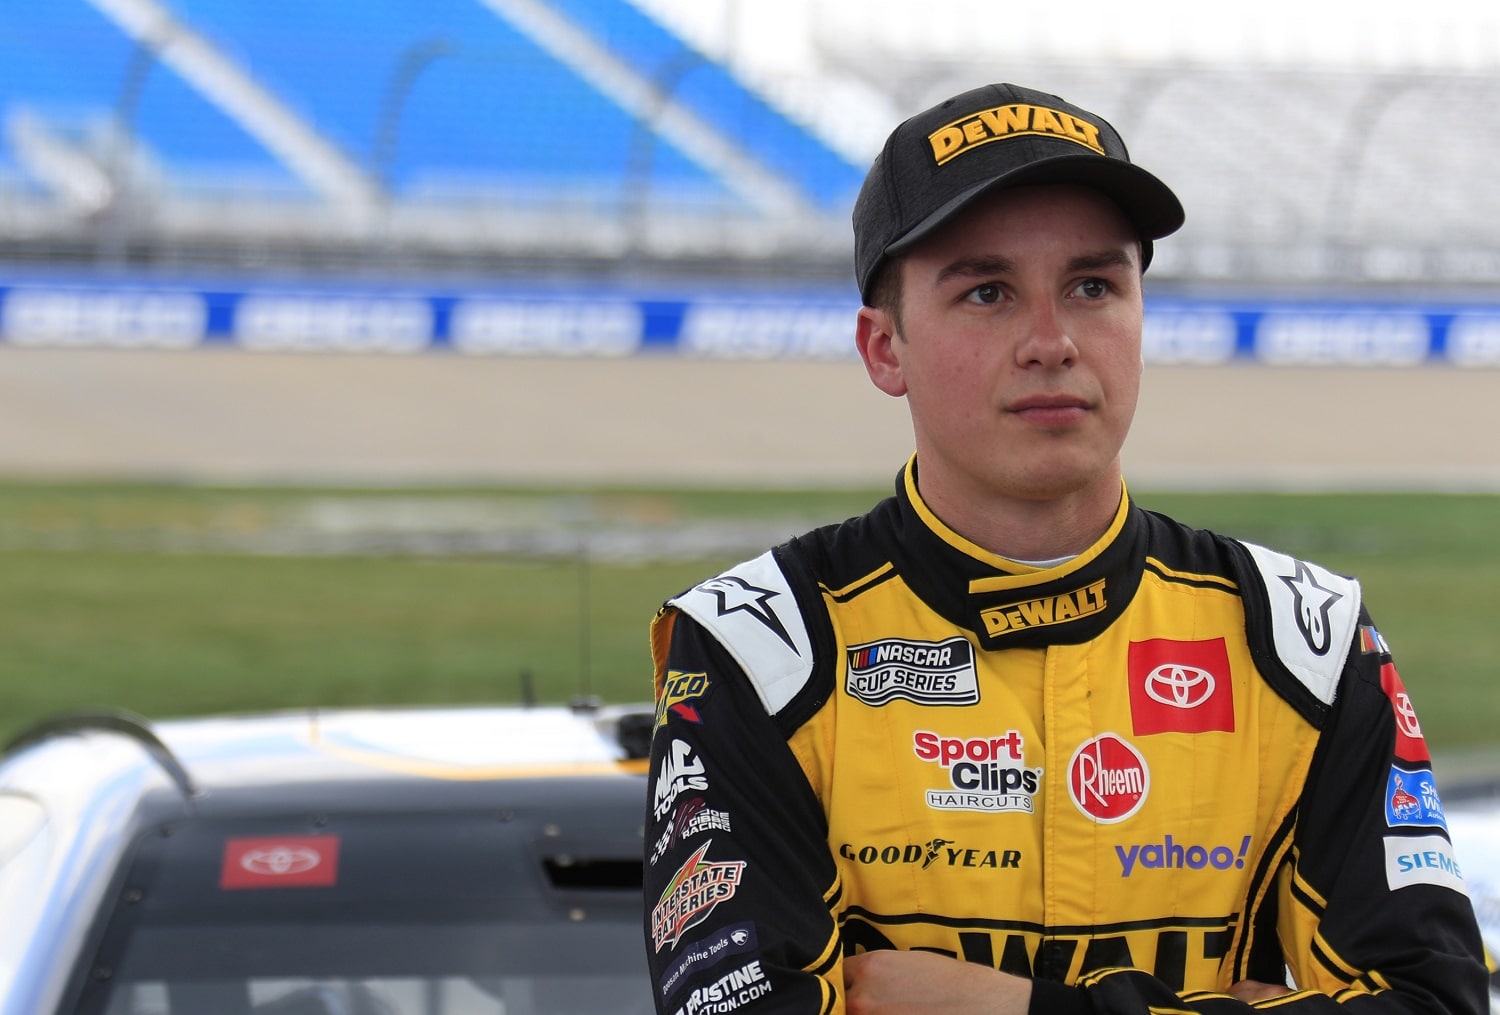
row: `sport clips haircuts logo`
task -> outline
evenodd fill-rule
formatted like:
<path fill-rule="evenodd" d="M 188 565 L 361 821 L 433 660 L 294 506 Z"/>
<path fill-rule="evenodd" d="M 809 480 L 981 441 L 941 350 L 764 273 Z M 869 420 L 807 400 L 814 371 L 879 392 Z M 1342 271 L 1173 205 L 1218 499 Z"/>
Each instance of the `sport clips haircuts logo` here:
<path fill-rule="evenodd" d="M 1010 730 L 1001 736 L 979 737 L 947 737 L 925 729 L 913 733 L 913 750 L 918 759 L 939 765 L 948 775 L 949 786 L 941 789 L 929 789 L 926 793 L 927 807 L 938 810 L 1033 813 L 1035 796 L 1043 773 L 1041 768 L 1024 766 L 1024 739 L 1018 730 Z"/>

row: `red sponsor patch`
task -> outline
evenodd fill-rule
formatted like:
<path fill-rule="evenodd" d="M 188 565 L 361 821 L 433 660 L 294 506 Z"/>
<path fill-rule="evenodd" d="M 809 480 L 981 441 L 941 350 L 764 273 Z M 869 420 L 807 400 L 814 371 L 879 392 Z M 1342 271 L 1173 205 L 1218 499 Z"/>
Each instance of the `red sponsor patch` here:
<path fill-rule="evenodd" d="M 1224 639 L 1196 641 L 1156 639 L 1130 643 L 1128 658 L 1128 671 L 1133 731 L 1137 736 L 1169 732 L 1198 733 L 1214 731 L 1233 732 L 1235 728 L 1230 665 Z"/>
<path fill-rule="evenodd" d="M 220 883 L 223 890 L 293 887 L 327 887 L 337 884 L 339 839 L 336 835 L 319 836 L 255 837 L 228 839 L 225 844 Z"/>
<path fill-rule="evenodd" d="M 686 931 L 704 921 L 715 907 L 735 896 L 748 863 L 744 861 L 709 861 L 705 856 L 712 843 L 711 838 L 688 858 L 669 883 L 652 911 L 652 935 L 655 952 L 660 953 L 664 947 L 675 947 Z"/>
<path fill-rule="evenodd" d="M 1411 762 L 1430 761 L 1430 756 L 1415 709 L 1394 664 L 1386 663 L 1381 666 L 1381 680 L 1382 688 L 1392 704 L 1396 727 L 1395 754 L 1398 759 Z"/>
<path fill-rule="evenodd" d="M 1143 804 L 1149 791 L 1149 770 L 1144 758 L 1137 749 L 1116 734 L 1106 733 L 1088 740 L 1076 750 L 1069 763 L 1068 776 L 1069 793 L 1076 806 L 1087 816 L 1100 823 L 1113 823 L 1125 820 L 1135 814 Z"/>

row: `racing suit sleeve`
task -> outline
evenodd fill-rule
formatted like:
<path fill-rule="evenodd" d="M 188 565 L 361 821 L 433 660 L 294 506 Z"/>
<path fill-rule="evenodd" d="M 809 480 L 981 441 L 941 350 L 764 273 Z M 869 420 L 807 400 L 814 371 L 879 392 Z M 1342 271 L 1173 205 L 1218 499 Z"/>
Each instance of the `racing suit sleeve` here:
<path fill-rule="evenodd" d="M 1296 993 L 1260 1004 L 1287 1013 L 1350 1010 L 1363 1012 L 1486 1013 L 1487 976 L 1479 930 L 1449 840 L 1429 754 L 1415 713 L 1388 648 L 1364 611 L 1289 832 L 1272 892 L 1235 960 L 1234 978 L 1294 984 Z M 1177 996 L 1163 983 L 1137 970 L 1099 970 L 1082 978 L 1076 988 L 1037 983 L 1031 1011 L 1144 1012 L 1163 1008 L 1209 1012 L 1245 1011 L 1247 1005 L 1215 993 Z M 1088 1009 L 1076 1007 L 1078 990 L 1087 996 Z"/>
<path fill-rule="evenodd" d="M 694 620 L 668 607 L 653 626 L 657 698 L 646 831 L 644 871 L 647 952 L 657 1010 L 665 1015 L 750 1008 L 755 1012 L 812 1014 L 842 1011 L 840 938 L 833 913 L 839 890 L 838 873 L 828 851 L 825 814 L 785 738 L 739 666 Z"/>

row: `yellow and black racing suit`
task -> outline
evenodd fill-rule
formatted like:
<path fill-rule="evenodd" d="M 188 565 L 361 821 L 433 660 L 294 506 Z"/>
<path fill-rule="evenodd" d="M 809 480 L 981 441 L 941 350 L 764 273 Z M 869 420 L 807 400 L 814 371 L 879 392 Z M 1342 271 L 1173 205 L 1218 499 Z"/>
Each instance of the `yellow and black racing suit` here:
<path fill-rule="evenodd" d="M 1039 570 L 986 552 L 945 527 L 918 497 L 913 460 L 890 497 L 864 516 L 799 537 L 671 599 L 652 626 L 658 697 L 645 856 L 647 950 L 660 1013 L 842 1012 L 842 957 L 869 948 L 925 949 L 1033 978 L 1032 1012 L 1245 1011 L 1221 992 L 1243 978 L 1295 986 L 1277 1009 L 1479 1013 L 1486 1008 L 1486 975 L 1476 922 L 1449 841 L 1427 747 L 1387 646 L 1361 605 L 1358 583 L 1310 563 L 1183 525 L 1135 506 L 1128 497 L 1098 544 L 1064 565 Z"/>

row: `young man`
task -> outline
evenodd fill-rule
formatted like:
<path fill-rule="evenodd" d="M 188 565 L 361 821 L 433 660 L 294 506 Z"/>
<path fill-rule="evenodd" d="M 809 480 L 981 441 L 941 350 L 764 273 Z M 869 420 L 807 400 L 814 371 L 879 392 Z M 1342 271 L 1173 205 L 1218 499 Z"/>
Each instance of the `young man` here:
<path fill-rule="evenodd" d="M 647 947 L 660 1013 L 1230 1012 L 1270 998 L 1279 1010 L 1483 1012 L 1487 995 L 1478 930 L 1449 844 L 1425 743 L 1387 646 L 1372 624 L 1355 581 L 1274 551 L 1193 529 L 1133 505 L 1122 482 L 1119 455 L 1135 408 L 1141 371 L 1142 277 L 1156 240 L 1181 226 L 1182 208 L 1166 185 L 1133 164 L 1107 122 L 1054 96 L 998 84 L 964 93 L 901 124 L 873 165 L 855 209 L 859 350 L 875 386 L 908 402 L 917 447 L 889 498 L 864 516 L 799 537 L 673 598 L 652 625 L 658 703 L 646 848 Z"/>

